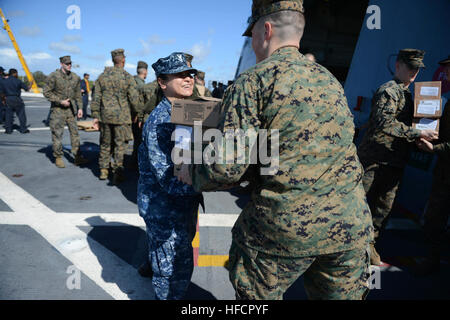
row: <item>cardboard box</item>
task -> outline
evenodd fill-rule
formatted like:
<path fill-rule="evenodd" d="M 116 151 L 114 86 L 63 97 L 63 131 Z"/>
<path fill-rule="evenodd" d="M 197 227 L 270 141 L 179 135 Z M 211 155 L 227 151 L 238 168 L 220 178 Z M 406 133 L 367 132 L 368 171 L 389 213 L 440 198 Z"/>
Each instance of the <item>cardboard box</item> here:
<path fill-rule="evenodd" d="M 173 101 L 172 106 L 171 122 L 179 125 L 190 126 L 194 126 L 194 121 L 201 121 L 203 126 L 209 128 L 217 128 L 221 119 L 222 114 L 221 109 L 221 99 L 203 97 L 195 100 L 179 99 Z"/>
<path fill-rule="evenodd" d="M 217 128 L 221 120 L 222 115 L 221 106 L 222 99 L 203 97 L 195 100 L 179 99 L 173 101 L 172 106 L 171 122 L 178 125 L 177 126 L 176 130 L 180 130 L 186 135 L 190 129 L 186 127 L 191 127 L 191 140 L 186 137 L 182 138 L 176 138 L 175 147 L 173 151 L 176 155 L 178 159 L 184 155 L 186 156 L 186 150 L 190 148 L 191 164 L 193 164 L 195 159 L 202 159 L 202 151 L 204 147 L 203 142 L 196 142 L 202 144 L 202 148 L 195 148 L 192 139 L 194 122 L 201 121 L 204 128 Z M 178 176 L 180 165 L 175 164 L 174 169 L 174 175 Z"/>
<path fill-rule="evenodd" d="M 440 81 L 435 81 L 433 82 L 416 82 L 415 85 L 414 113 L 414 118 L 440 118 L 442 115 L 442 102 L 441 98 L 442 86 Z"/>
<path fill-rule="evenodd" d="M 413 125 L 412 125 L 414 129 L 425 130 L 434 130 L 439 132 L 440 120 L 440 119 L 417 118 L 416 118 L 414 118 L 413 121 Z"/>

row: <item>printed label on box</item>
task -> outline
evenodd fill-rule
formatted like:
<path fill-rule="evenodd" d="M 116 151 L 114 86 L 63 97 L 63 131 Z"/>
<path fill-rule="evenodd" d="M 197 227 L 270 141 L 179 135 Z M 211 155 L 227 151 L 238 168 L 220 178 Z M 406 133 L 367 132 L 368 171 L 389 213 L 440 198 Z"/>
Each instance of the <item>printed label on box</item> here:
<path fill-rule="evenodd" d="M 420 95 L 423 96 L 431 96 L 435 97 L 439 96 L 439 88 L 437 87 L 422 87 L 420 91 Z"/>
<path fill-rule="evenodd" d="M 423 114 L 434 115 L 440 108 L 440 101 L 438 100 L 421 100 L 418 106 L 417 113 L 419 114 Z"/>
<path fill-rule="evenodd" d="M 439 120 L 429 119 L 423 118 L 425 119 L 420 119 L 419 123 L 416 125 L 416 129 L 423 130 L 436 130 L 438 125 Z"/>

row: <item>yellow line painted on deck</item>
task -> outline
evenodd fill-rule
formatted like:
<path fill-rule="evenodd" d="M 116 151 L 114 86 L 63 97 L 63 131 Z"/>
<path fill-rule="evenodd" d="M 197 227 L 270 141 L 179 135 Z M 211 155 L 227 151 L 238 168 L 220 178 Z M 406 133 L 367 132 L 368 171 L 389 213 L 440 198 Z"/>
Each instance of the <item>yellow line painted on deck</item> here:
<path fill-rule="evenodd" d="M 198 267 L 224 267 L 230 257 L 227 255 L 199 255 L 198 260 Z"/>
<path fill-rule="evenodd" d="M 200 237 L 199 232 L 197 232 L 192 242 L 192 247 L 195 248 L 199 248 L 200 246 Z"/>

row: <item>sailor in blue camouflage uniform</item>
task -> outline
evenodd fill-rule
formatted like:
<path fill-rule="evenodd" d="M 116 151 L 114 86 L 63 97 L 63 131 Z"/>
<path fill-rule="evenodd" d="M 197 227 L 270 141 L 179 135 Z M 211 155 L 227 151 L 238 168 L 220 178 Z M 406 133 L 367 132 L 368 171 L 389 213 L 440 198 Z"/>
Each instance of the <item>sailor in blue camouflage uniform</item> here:
<path fill-rule="evenodd" d="M 6 111 L 5 107 L 6 108 L 3 102 L 4 98 L 4 94 L 1 87 L 1 83 L 4 77 L 4 71 L 3 67 L 0 66 L 0 124 L 2 124 L 5 120 Z"/>
<path fill-rule="evenodd" d="M 30 132 L 27 128 L 27 120 L 25 110 L 25 105 L 21 97 L 21 89 L 28 91 L 32 86 L 27 87 L 18 77 L 18 71 L 15 69 L 10 69 L 8 78 L 2 80 L 0 84 L 0 92 L 3 92 L 5 105 L 5 133 L 10 135 L 13 131 L 14 113 L 19 117 L 20 127 L 19 131 L 23 134 L 30 133 Z"/>
<path fill-rule="evenodd" d="M 170 156 L 175 143 L 171 139 L 175 126 L 171 122 L 171 99 L 176 98 L 186 98 L 192 95 L 196 70 L 188 66 L 185 56 L 181 53 L 172 53 L 169 57 L 159 59 L 153 66 L 159 84 L 165 96 L 148 118 L 143 128 L 142 139 L 138 156 L 139 165 L 138 200 L 139 213 L 146 222 L 149 247 L 149 259 L 153 273 L 152 282 L 157 300 L 176 300 L 183 299 L 191 279 L 194 267 L 192 241 L 195 235 L 197 220 L 198 206 L 202 198 L 201 193 L 196 193 L 191 186 L 179 182 L 174 175 L 174 164 Z"/>

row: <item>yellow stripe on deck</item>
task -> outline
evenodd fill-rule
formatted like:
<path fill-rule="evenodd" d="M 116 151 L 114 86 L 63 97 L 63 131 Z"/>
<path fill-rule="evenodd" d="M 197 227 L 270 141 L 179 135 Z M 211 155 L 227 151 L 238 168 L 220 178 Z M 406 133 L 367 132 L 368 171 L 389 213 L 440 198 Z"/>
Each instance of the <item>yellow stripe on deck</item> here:
<path fill-rule="evenodd" d="M 200 237 L 199 232 L 197 232 L 192 242 L 192 247 L 195 248 L 199 248 L 200 246 Z"/>
<path fill-rule="evenodd" d="M 198 260 L 198 267 L 224 267 L 228 261 L 229 257 L 228 255 L 199 255 Z"/>

